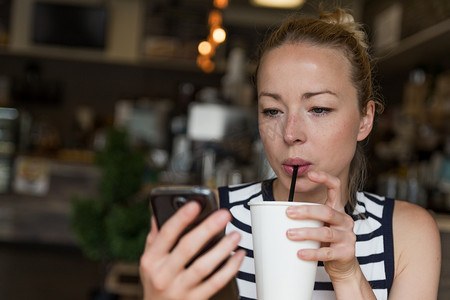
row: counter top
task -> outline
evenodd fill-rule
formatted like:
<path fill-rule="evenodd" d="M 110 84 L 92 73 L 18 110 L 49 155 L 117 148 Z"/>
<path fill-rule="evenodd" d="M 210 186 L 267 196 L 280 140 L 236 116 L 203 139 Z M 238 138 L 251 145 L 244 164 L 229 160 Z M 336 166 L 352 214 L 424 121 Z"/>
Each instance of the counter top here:
<path fill-rule="evenodd" d="M 75 240 L 72 230 L 70 220 L 71 207 L 72 199 L 76 196 L 90 196 L 95 195 L 99 182 L 100 174 L 95 167 L 88 165 L 64 163 L 51 161 L 51 172 L 49 182 L 49 190 L 44 196 L 38 196 L 27 194 L 10 193 L 8 194 L 0 194 L 0 241 L 7 242 L 67 245 L 71 246 L 75 244 Z"/>

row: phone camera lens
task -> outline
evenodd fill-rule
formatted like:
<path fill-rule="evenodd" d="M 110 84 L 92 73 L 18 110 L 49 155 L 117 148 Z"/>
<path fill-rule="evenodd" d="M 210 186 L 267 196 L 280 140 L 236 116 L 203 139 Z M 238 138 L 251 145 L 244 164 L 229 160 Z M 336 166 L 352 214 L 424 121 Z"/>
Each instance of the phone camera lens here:
<path fill-rule="evenodd" d="M 186 204 L 188 200 L 185 197 L 179 196 L 173 198 L 173 206 L 177 209 L 181 208 L 184 204 Z"/>

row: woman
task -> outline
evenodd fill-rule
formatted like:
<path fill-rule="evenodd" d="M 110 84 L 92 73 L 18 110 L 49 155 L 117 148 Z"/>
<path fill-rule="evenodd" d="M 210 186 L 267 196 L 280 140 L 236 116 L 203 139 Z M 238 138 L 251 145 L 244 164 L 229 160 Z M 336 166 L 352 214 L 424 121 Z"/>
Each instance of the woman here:
<path fill-rule="evenodd" d="M 303 250 L 298 252 L 298 257 L 305 260 L 319 260 L 319 265 L 313 299 L 419 299 L 436 299 L 441 259 L 439 233 L 433 219 L 424 209 L 409 203 L 360 192 L 364 177 L 364 160 L 360 143 L 366 139 L 372 129 L 375 113 L 382 110 L 382 104 L 373 96 L 370 62 L 364 34 L 351 16 L 341 9 L 337 9 L 332 13 L 321 13 L 319 18 L 290 19 L 273 33 L 262 50 L 256 76 L 258 103 L 259 129 L 269 163 L 276 174 L 276 179 L 262 182 L 219 189 L 220 205 L 226 209 L 217 212 L 183 238 L 174 250 L 170 251 L 179 234 L 199 212 L 199 207 L 194 203 L 185 206 L 158 231 L 153 225 L 141 263 L 141 274 L 146 299 L 207 299 L 222 287 L 237 273 L 240 294 L 242 299 L 256 299 L 252 258 L 251 229 L 247 202 L 255 197 L 267 201 L 287 200 L 294 166 L 299 166 L 294 201 L 312 202 L 324 205 L 291 207 L 285 212 L 292 219 L 315 219 L 323 221 L 326 225 L 318 229 L 292 228 L 286 234 L 290 240 L 316 240 L 322 243 L 318 250 Z M 225 227 L 228 234 L 215 248 L 195 261 L 188 269 L 185 265 L 204 243 Z M 216 274 L 206 277 L 237 245 L 239 249 Z"/>

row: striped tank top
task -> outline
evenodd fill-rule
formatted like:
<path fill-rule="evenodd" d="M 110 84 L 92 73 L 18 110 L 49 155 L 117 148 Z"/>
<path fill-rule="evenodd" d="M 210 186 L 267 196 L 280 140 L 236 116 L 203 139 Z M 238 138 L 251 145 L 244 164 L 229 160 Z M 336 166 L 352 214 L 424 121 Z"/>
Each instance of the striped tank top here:
<path fill-rule="evenodd" d="M 357 238 L 355 249 L 357 258 L 363 273 L 370 284 L 378 300 L 387 299 L 392 284 L 394 273 L 394 262 L 392 228 L 392 218 L 394 203 L 393 199 L 387 198 L 359 191 L 355 208 L 351 215 L 354 221 L 354 232 Z M 272 185 L 274 179 L 261 182 L 224 187 L 219 188 L 220 206 L 229 209 L 233 217 L 231 222 L 226 226 L 226 233 L 234 231 L 240 232 L 242 237 L 238 248 L 245 249 L 247 253 L 237 275 L 237 281 L 241 300 L 251 300 L 256 299 L 255 268 L 253 258 L 253 245 L 251 233 L 251 225 L 250 208 L 247 203 L 253 199 L 264 201 L 274 201 Z M 323 262 L 319 261 L 316 276 L 312 300 L 336 299 L 331 281 L 324 268 Z"/>

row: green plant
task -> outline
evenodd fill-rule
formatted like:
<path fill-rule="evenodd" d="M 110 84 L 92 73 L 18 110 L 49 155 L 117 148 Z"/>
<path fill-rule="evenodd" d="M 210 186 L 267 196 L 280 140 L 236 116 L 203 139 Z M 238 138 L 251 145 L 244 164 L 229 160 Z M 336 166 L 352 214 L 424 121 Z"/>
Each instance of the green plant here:
<path fill-rule="evenodd" d="M 94 260 L 108 261 L 117 260 L 137 262 L 144 248 L 146 236 L 148 232 L 150 216 L 147 198 L 138 196 L 143 184 L 142 180 L 145 168 L 145 158 L 143 153 L 129 144 L 127 132 L 116 129 L 110 129 L 107 134 L 105 148 L 96 154 L 95 161 L 103 174 L 99 186 L 99 193 L 98 197 L 77 196 L 72 200 L 71 223 L 76 240 L 86 256 Z"/>

